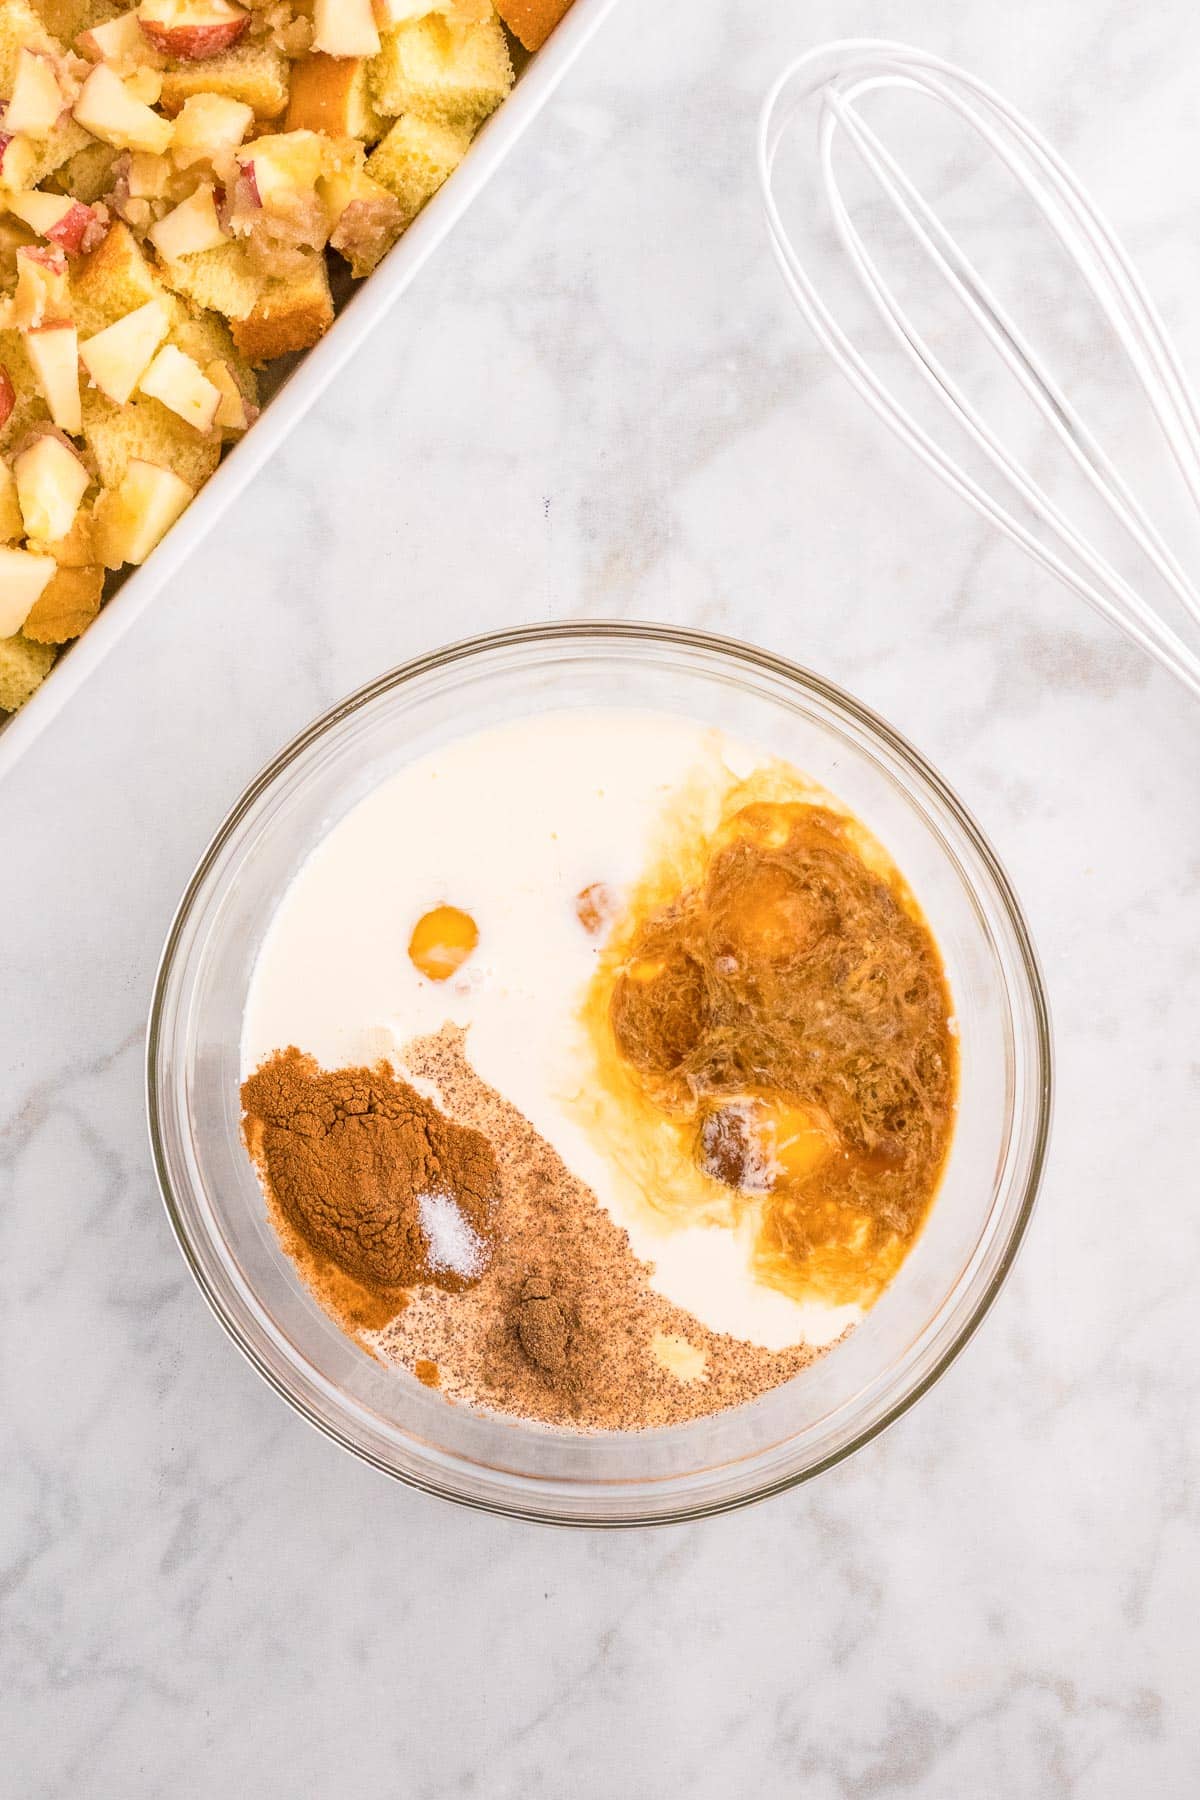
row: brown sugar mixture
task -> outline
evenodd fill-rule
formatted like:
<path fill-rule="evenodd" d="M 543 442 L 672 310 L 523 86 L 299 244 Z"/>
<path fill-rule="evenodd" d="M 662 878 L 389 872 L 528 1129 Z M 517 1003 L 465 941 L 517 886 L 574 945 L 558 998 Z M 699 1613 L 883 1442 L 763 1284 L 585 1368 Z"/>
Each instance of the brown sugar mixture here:
<path fill-rule="evenodd" d="M 677 865 L 650 878 L 607 945 L 589 994 L 586 1015 L 602 1081 L 625 1118 L 639 1119 L 646 1142 L 665 1121 L 675 1134 L 677 1182 L 643 1182 L 668 1210 L 672 1187 L 713 1217 L 737 1218 L 739 1207 L 754 1207 L 757 1224 L 755 1265 L 759 1278 L 796 1297 L 869 1304 L 895 1272 L 925 1218 L 946 1157 L 955 1108 L 956 1060 L 948 991 L 935 942 L 902 879 L 859 825 L 825 806 L 786 799 L 750 799 L 735 789 L 716 831 L 680 880 Z"/>

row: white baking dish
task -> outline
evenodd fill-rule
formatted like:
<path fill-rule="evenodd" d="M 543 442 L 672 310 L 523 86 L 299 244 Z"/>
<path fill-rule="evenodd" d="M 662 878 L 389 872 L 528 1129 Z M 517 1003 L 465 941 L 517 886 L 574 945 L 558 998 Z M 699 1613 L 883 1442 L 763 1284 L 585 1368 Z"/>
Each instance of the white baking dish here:
<path fill-rule="evenodd" d="M 508 98 L 480 131 L 461 165 L 411 226 L 377 270 L 356 288 L 325 338 L 304 356 L 267 404 L 255 426 L 234 446 L 188 510 L 142 567 L 131 574 L 81 638 L 67 648 L 34 696 L 0 727 L 0 778 L 8 771 L 176 571 L 386 313 L 456 223 L 551 94 L 617 0 L 577 0 L 543 48 L 528 60 Z"/>

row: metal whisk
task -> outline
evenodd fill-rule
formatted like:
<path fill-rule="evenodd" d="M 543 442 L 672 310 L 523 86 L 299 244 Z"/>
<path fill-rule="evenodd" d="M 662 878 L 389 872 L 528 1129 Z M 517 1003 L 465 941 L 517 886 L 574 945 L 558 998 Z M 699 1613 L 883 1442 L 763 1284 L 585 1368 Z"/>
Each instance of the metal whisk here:
<path fill-rule="evenodd" d="M 1188 613 L 1200 624 L 1200 594 L 1143 506 L 1023 332 L 892 154 L 859 106 L 863 96 L 886 88 L 925 96 L 956 115 L 1002 163 L 1033 203 L 1098 304 L 1148 401 L 1194 503 L 1200 508 L 1200 426 L 1196 398 L 1155 306 L 1116 235 L 1076 176 L 1030 122 L 985 84 L 937 57 L 887 41 L 849 40 L 822 46 L 792 63 L 772 86 L 762 109 L 758 139 L 759 171 L 772 244 L 789 289 L 822 345 L 891 430 L 957 494 L 1200 696 L 1200 656 L 1063 513 L 1035 478 L 1012 455 L 903 310 L 850 215 L 835 169 L 835 143 L 840 131 L 939 274 L 943 277 L 1111 513 Z M 810 102 L 815 108 L 820 176 L 834 227 L 850 265 L 896 342 L 946 410 L 1009 487 L 1002 499 L 968 472 L 892 393 L 826 305 L 788 235 L 776 199 L 776 163 L 782 139 Z M 1010 509 L 1015 494 L 1043 528 L 1037 532 Z"/>

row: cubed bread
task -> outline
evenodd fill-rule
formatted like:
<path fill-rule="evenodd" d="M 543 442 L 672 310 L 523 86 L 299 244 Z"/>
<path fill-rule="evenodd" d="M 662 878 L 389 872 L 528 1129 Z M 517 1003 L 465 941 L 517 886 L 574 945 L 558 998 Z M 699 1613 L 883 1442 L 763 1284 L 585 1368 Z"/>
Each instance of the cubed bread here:
<path fill-rule="evenodd" d="M 59 645 L 79 636 L 100 610 L 105 571 L 101 566 L 60 567 L 35 603 L 22 628 L 25 637 L 38 644 Z"/>
<path fill-rule="evenodd" d="M 0 93 L 11 97 L 20 50 L 25 49 L 57 56 L 63 56 L 64 47 L 48 29 L 35 9 L 25 0 L 0 0 Z"/>
<path fill-rule="evenodd" d="M 6 371 L 13 386 L 15 400 L 12 410 L 0 431 L 0 449 L 7 450 L 18 445 L 33 426 L 49 420 L 49 411 L 28 359 L 22 334 L 15 330 L 1 330 L 0 335 L 0 366 Z"/>
<path fill-rule="evenodd" d="M 248 317 L 263 291 L 264 279 L 254 268 L 242 243 L 232 242 L 162 265 L 162 279 L 169 288 L 201 307 L 213 309 L 231 321 Z"/>
<path fill-rule="evenodd" d="M 470 143 L 470 133 L 464 128 L 440 124 L 415 114 L 408 114 L 397 121 L 368 159 L 366 166 L 367 174 L 386 189 L 400 202 L 404 226 L 409 223 L 438 189 L 462 159 Z"/>
<path fill-rule="evenodd" d="M 511 89 L 514 77 L 507 40 L 499 18 L 493 15 L 486 23 L 453 26 L 437 14 L 394 26 L 383 34 L 380 53 L 370 63 L 371 86 L 377 108 L 389 117 L 413 112 L 472 131 L 497 107 Z"/>
<path fill-rule="evenodd" d="M 14 636 L 0 640 L 0 711 L 14 712 L 23 705 L 46 677 L 55 659 L 55 646 L 36 643 L 19 633 Z"/>
<path fill-rule="evenodd" d="M 37 154 L 29 178 L 29 186 L 37 187 L 93 141 L 88 133 L 69 116 L 59 121 L 50 134 L 37 148 Z"/>
<path fill-rule="evenodd" d="M 538 50 L 571 6 L 572 0 L 496 0 L 496 10 L 511 32 L 528 52 Z"/>
<path fill-rule="evenodd" d="M 160 104 L 168 115 L 176 114 L 188 98 L 198 93 L 212 93 L 250 105 L 259 120 L 277 119 L 288 107 L 289 65 L 284 55 L 266 40 L 242 41 L 219 55 L 196 61 L 179 61 L 164 71 Z"/>
<path fill-rule="evenodd" d="M 86 504 L 81 506 L 68 533 L 45 546 L 47 553 L 52 555 L 61 568 L 85 568 L 99 561 L 95 548 L 92 509 Z"/>
<path fill-rule="evenodd" d="M 134 236 L 123 221 L 118 220 L 111 227 L 100 245 L 73 269 L 71 277 L 72 307 L 81 338 L 87 338 L 153 299 L 163 299 L 170 306 L 170 296 L 164 296 L 160 281 Z"/>
<path fill-rule="evenodd" d="M 43 185 L 53 190 L 68 194 L 88 205 L 98 200 L 110 189 L 113 179 L 113 166 L 120 154 L 115 148 L 98 140 L 89 140 L 84 147 L 78 150 L 56 169 Z"/>
<path fill-rule="evenodd" d="M 333 323 L 334 311 L 326 264 L 323 255 L 315 254 L 304 273 L 291 278 L 269 282 L 252 310 L 244 319 L 232 321 L 232 336 L 239 353 L 255 368 L 277 357 L 312 347 Z"/>
<path fill-rule="evenodd" d="M 284 129 L 321 131 L 333 137 L 353 137 L 368 145 L 377 141 L 386 127 L 371 98 L 367 62 L 361 58 L 332 56 L 315 53 L 297 60 L 291 67 L 289 102 Z"/>
<path fill-rule="evenodd" d="M 154 398 L 139 395 L 123 406 L 110 401 L 96 390 L 85 390 L 82 397 L 84 441 L 94 460 L 99 479 L 105 488 L 118 488 L 131 456 L 169 468 L 192 488 L 198 490 L 214 471 L 220 459 L 221 445 L 219 434 L 201 434 Z"/>
<path fill-rule="evenodd" d="M 73 47 L 79 33 L 116 16 L 123 9 L 113 0 L 37 0 L 37 10 L 44 24 L 64 45 Z"/>

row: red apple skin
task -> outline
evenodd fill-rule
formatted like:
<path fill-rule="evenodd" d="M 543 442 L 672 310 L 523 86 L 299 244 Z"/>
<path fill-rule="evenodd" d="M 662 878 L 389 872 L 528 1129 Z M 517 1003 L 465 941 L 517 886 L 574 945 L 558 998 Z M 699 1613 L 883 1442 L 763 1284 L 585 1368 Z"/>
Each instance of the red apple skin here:
<path fill-rule="evenodd" d="M 7 369 L 0 364 L 0 430 L 6 425 L 15 405 L 16 397 L 13 383 Z"/>
<path fill-rule="evenodd" d="M 75 201 L 71 208 L 46 234 L 49 241 L 57 245 L 70 256 L 94 248 L 104 229 L 91 207 Z"/>
<path fill-rule="evenodd" d="M 222 20 L 209 24 L 190 24 L 168 25 L 139 17 L 140 28 L 153 47 L 161 53 L 180 60 L 203 61 L 221 54 L 238 41 L 248 27 L 249 13 L 241 16 Z"/>
<path fill-rule="evenodd" d="M 21 245 L 17 252 L 18 257 L 23 256 L 60 274 L 65 272 L 66 266 L 63 250 L 57 246 L 44 247 L 39 245 Z"/>

